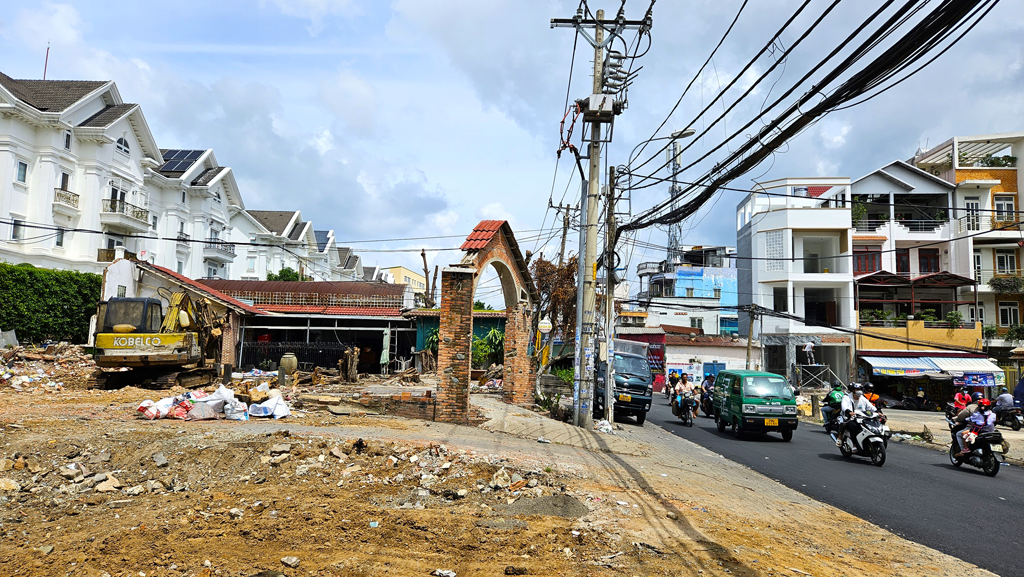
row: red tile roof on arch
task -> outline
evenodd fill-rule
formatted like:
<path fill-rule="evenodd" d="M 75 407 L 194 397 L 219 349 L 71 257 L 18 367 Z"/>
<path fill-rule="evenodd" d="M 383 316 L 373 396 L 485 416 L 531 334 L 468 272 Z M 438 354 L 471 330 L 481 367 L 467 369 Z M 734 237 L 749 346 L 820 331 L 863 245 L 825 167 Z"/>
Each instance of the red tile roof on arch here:
<path fill-rule="evenodd" d="M 461 246 L 460 249 L 464 251 L 477 251 L 484 248 L 507 221 L 491 220 L 484 220 L 479 223 Z"/>

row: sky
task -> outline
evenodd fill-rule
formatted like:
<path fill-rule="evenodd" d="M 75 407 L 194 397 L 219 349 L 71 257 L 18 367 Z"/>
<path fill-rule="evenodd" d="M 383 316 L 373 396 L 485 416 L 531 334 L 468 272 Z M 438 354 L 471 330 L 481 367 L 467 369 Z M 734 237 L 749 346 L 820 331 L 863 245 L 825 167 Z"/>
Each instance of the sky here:
<path fill-rule="evenodd" d="M 547 203 L 578 203 L 579 182 L 570 153 L 556 157 L 567 91 L 572 101 L 590 94 L 593 51 L 583 38 L 566 28 L 549 28 L 550 17 L 572 17 L 579 2 L 490 0 L 274 0 L 162 3 L 113 0 L 69 2 L 6 0 L 0 18 L 0 71 L 16 78 L 41 78 L 47 43 L 51 46 L 47 78 L 114 80 L 125 101 L 139 103 L 161 148 L 213 148 L 220 163 L 233 167 L 247 209 L 298 210 L 319 229 L 334 229 L 338 240 L 361 252 L 364 263 L 421 269 L 418 250 L 454 248 L 481 219 L 509 220 L 523 248 L 554 257 L 562 228 Z M 634 65 L 643 66 L 629 91 L 628 108 L 617 118 L 607 160 L 619 166 L 642 141 L 692 125 L 699 132 L 682 158 L 688 163 L 715 147 L 807 71 L 880 2 L 842 1 L 762 84 L 750 86 L 831 2 L 814 0 L 778 40 L 702 117 L 697 114 L 735 77 L 801 3 L 794 0 L 751 0 L 704 73 L 698 71 L 738 11 L 743 0 L 662 0 L 654 5 L 650 49 Z M 829 115 L 731 186 L 747 190 L 758 181 L 797 176 L 860 176 L 895 159 L 908 159 L 918 147 L 937 144 L 953 136 L 1024 130 L 1024 0 L 1003 0 L 962 41 L 920 73 L 870 102 Z M 684 244 L 735 244 L 734 211 L 743 193 L 726 191 L 685 224 Z M 668 184 L 632 191 L 619 208 L 635 213 L 667 197 Z M 635 248 L 627 251 L 633 276 L 637 263 L 663 259 L 662 250 Z M 431 267 L 459 261 L 459 251 L 430 252 Z M 482 279 L 480 294 L 498 307 L 494 274 Z M 638 240 L 664 246 L 663 229 L 637 232 Z M 648 1 L 626 0 L 626 17 L 641 18 Z M 718 126 L 706 127 L 747 89 L 752 90 Z M 724 149 L 679 177 L 698 178 Z M 591 9 L 617 10 L 619 2 L 589 0 Z M 441 236 L 453 237 L 366 243 L 357 241 Z M 690 81 L 693 85 L 670 116 L 672 108 Z M 579 234 L 572 232 L 568 244 L 572 253 Z M 648 167 L 664 165 L 663 152 Z M 735 148 L 748 131 L 726 144 Z"/>

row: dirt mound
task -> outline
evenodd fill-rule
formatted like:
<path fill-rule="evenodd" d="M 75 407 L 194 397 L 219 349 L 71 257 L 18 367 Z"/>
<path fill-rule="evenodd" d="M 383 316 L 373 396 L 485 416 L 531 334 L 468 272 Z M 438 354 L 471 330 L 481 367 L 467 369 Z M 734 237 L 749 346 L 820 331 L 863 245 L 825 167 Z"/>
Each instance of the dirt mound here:
<path fill-rule="evenodd" d="M 569 519 L 582 517 L 588 514 L 589 510 L 587 506 L 573 497 L 566 495 L 551 495 L 528 500 L 520 500 L 503 508 L 504 512 L 513 515 L 539 515 L 556 516 Z"/>

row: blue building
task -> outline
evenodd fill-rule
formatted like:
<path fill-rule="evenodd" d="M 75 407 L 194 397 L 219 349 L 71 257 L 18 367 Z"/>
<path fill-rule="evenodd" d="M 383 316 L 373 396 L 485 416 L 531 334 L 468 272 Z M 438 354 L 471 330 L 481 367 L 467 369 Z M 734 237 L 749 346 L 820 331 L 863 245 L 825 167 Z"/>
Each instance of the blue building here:
<path fill-rule="evenodd" d="M 738 318 L 735 310 L 715 310 L 719 307 L 735 307 L 738 303 L 738 287 L 734 256 L 735 250 L 731 247 L 692 247 L 683 252 L 682 262 L 672 263 L 665 261 L 653 263 L 641 263 L 638 267 L 640 290 L 636 299 L 646 304 L 641 306 L 650 313 L 659 313 L 664 323 L 700 328 L 707 334 L 729 334 L 738 332 Z M 660 322 L 648 316 L 648 321 Z"/>

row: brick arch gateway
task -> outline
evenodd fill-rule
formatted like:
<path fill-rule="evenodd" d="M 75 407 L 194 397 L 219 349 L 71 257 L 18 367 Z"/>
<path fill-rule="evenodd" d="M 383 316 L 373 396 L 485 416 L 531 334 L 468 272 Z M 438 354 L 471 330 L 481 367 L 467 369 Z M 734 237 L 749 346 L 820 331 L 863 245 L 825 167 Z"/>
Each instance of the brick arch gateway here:
<path fill-rule="evenodd" d="M 506 320 L 505 324 L 503 397 L 506 402 L 522 405 L 533 404 L 534 372 L 529 354 L 533 308 L 537 300 L 536 289 L 518 245 L 507 221 L 486 220 L 479 222 L 460 248 L 465 252 L 460 263 L 444 267 L 441 276 L 441 305 L 437 369 L 440 380 L 437 398 L 437 420 L 450 422 L 467 423 L 469 414 L 469 391 L 472 337 L 472 310 L 477 285 L 487 266 L 493 266 L 497 272 L 505 302 Z"/>

